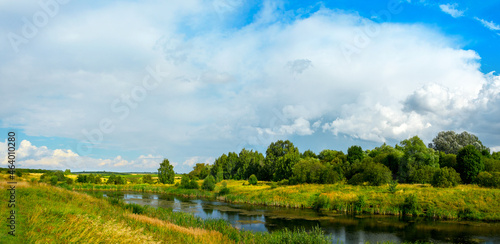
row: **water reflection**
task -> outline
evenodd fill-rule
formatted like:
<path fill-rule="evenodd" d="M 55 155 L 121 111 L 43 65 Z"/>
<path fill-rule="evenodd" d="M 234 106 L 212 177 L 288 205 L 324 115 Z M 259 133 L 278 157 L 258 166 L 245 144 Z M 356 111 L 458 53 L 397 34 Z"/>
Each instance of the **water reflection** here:
<path fill-rule="evenodd" d="M 124 199 L 125 202 L 164 208 L 170 208 L 177 212 L 188 212 L 204 219 L 210 218 L 225 219 L 236 228 L 246 230 L 264 232 L 271 232 L 285 228 L 292 229 L 298 228 L 310 231 L 315 226 L 320 226 L 325 233 L 333 237 L 334 243 L 338 240 L 347 243 L 363 243 L 367 241 L 374 243 L 384 241 L 402 242 L 407 241 L 423 241 L 439 243 L 500 243 L 500 224 L 490 224 L 475 222 L 455 222 L 433 221 L 422 219 L 415 219 L 403 220 L 393 216 L 359 216 L 333 215 L 329 213 L 323 213 L 308 209 L 291 209 L 240 204 L 231 204 L 223 202 L 198 199 L 190 199 L 170 195 L 132 192 L 104 192 L 106 196 Z"/>

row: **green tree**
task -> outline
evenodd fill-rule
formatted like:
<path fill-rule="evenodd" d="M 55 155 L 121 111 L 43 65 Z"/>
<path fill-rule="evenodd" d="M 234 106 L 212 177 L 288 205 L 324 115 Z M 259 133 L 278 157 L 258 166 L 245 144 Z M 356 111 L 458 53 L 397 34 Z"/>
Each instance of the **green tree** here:
<path fill-rule="evenodd" d="M 65 175 L 71 174 L 71 170 L 70 169 L 66 169 L 64 172 Z"/>
<path fill-rule="evenodd" d="M 253 174 L 249 177 L 248 181 L 249 183 L 249 184 L 253 185 L 257 185 L 258 181 L 257 177 Z"/>
<path fill-rule="evenodd" d="M 348 148 L 347 160 L 351 163 L 353 163 L 357 160 L 358 161 L 362 161 L 363 157 L 363 151 L 361 147 L 356 145 L 355 145 Z"/>
<path fill-rule="evenodd" d="M 392 174 L 390 170 L 385 165 L 378 163 L 374 162 L 368 158 L 366 158 L 361 162 L 357 162 L 353 164 L 352 175 L 353 175 L 351 179 L 349 179 L 348 183 L 354 185 L 360 185 L 366 182 L 370 185 L 378 186 L 389 183 L 392 179 Z"/>
<path fill-rule="evenodd" d="M 279 181 L 285 179 L 289 179 L 292 175 L 292 169 L 295 164 L 300 160 L 300 154 L 298 148 L 293 145 L 289 140 L 284 141 L 278 140 L 278 141 L 270 144 L 266 151 L 266 159 L 267 175 L 268 179 L 261 179 L 264 180 L 270 180 Z M 272 179 L 271 176 L 271 172 L 272 174 Z"/>
<path fill-rule="evenodd" d="M 175 173 L 173 169 L 173 166 L 170 164 L 168 159 L 164 159 L 159 168 L 158 169 L 158 177 L 159 181 L 163 184 L 173 184 L 174 182 L 175 177 Z"/>
<path fill-rule="evenodd" d="M 481 154 L 474 145 L 468 145 L 459 150 L 456 158 L 457 162 L 457 171 L 460 175 L 463 182 L 467 184 L 474 182 L 475 178 L 480 172 L 484 170 L 484 164 L 482 159 Z"/>
<path fill-rule="evenodd" d="M 311 150 L 307 150 L 305 151 L 301 154 L 301 158 L 318 158 L 318 156 Z"/>
<path fill-rule="evenodd" d="M 435 172 L 434 176 L 433 177 L 432 183 L 431 183 L 433 187 L 440 187 L 444 188 L 453 187 L 457 186 L 460 182 L 461 181 L 460 176 L 453 168 L 445 167 L 444 167 Z"/>
<path fill-rule="evenodd" d="M 423 142 L 417 135 L 413 137 L 402 141 L 400 143 L 402 147 L 401 148 L 404 153 L 398 172 L 398 176 L 400 181 L 404 182 L 415 183 L 429 183 L 433 176 L 434 172 L 431 168 L 438 169 L 439 167 L 439 156 L 432 148 L 427 148 Z M 428 173 L 424 175 L 423 173 Z"/>
<path fill-rule="evenodd" d="M 215 189 L 215 179 L 212 175 L 208 175 L 204 180 L 202 184 L 202 188 L 203 190 L 212 191 Z"/>
<path fill-rule="evenodd" d="M 111 174 L 108 179 L 106 183 L 107 184 L 117 184 L 115 183 L 116 181 L 116 176 L 113 174 Z"/>
<path fill-rule="evenodd" d="M 197 163 L 193 168 L 193 170 L 189 173 L 190 177 L 197 177 L 203 179 L 210 174 L 210 165 L 202 163 Z"/>
<path fill-rule="evenodd" d="M 50 181 L 49 181 L 51 185 L 56 185 L 58 181 L 58 177 L 54 175 L 50 177 Z"/>

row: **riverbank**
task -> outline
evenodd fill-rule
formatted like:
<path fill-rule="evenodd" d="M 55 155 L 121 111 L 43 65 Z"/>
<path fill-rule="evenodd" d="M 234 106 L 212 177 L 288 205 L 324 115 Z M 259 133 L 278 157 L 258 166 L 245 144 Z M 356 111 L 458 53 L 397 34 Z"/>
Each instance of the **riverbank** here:
<path fill-rule="evenodd" d="M 288 230 L 269 233 L 255 233 L 248 231 L 241 231 L 233 227 L 224 220 L 203 220 L 187 213 L 174 212 L 170 209 L 146 207 L 134 204 L 127 204 L 114 198 L 101 198 L 44 184 L 30 184 L 26 182 L 17 182 L 16 187 L 16 196 L 19 200 L 16 204 L 16 229 L 15 236 L 8 235 L 8 225 L 0 225 L 0 238 L 3 243 L 134 243 L 332 243 L 318 228 L 311 232 L 297 231 L 293 232 Z M 0 201 L 6 204 L 9 198 L 8 185 L 5 181 L 0 181 Z M 0 215 L 1 219 L 8 219 L 9 211 L 2 211 Z"/>
<path fill-rule="evenodd" d="M 296 208 L 313 208 L 336 213 L 348 213 L 390 215 L 405 215 L 422 216 L 430 218 L 448 220 L 473 220 L 491 222 L 500 222 L 500 189 L 484 188 L 472 185 L 460 185 L 454 188 L 435 188 L 429 185 L 402 184 L 398 185 L 395 192 L 390 192 L 387 186 L 354 186 L 340 183 L 331 185 L 305 184 L 290 186 L 280 186 L 274 187 L 268 182 L 260 182 L 255 186 L 250 185 L 245 181 L 234 181 L 230 180 L 226 183 L 230 193 L 221 196 L 217 194 L 223 186 L 219 182 L 213 192 L 189 189 L 183 189 L 170 185 L 149 185 L 145 184 L 137 185 L 100 185 L 86 184 L 70 186 L 76 190 L 110 190 L 137 191 L 172 194 L 181 196 L 214 199 L 234 203 L 244 203 L 260 205 Z"/>

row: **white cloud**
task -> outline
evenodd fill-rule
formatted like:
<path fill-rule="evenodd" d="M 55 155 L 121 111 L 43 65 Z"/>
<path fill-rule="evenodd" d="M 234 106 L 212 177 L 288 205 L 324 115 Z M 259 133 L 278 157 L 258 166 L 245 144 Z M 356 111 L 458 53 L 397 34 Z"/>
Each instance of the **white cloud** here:
<path fill-rule="evenodd" d="M 145 155 L 140 155 L 137 159 L 131 160 L 126 160 L 119 156 L 109 159 L 93 158 L 91 157 L 81 156 L 69 149 L 49 149 L 45 146 L 38 147 L 32 144 L 30 141 L 22 140 L 16 151 L 16 167 L 29 168 L 60 169 L 59 170 L 67 169 L 78 170 L 97 170 L 120 171 L 155 171 L 163 159 L 161 156 Z M 0 164 L 4 167 L 8 165 L 5 149 L 0 154 L 2 161 Z M 8 142 L 0 143 L 0 148 L 6 148 Z M 172 165 L 176 166 L 176 163 L 171 163 Z"/>
<path fill-rule="evenodd" d="M 459 10 L 457 9 L 458 5 L 459 4 L 453 3 L 455 4 L 443 4 L 439 5 L 440 9 L 444 12 L 450 15 L 454 18 L 461 17 L 464 15 L 464 11 Z"/>
<path fill-rule="evenodd" d="M 95 148 L 139 151 L 143 155 L 167 155 L 170 162 L 179 162 L 178 167 L 193 166 L 197 162 L 211 162 L 207 158 L 220 156 L 220 152 L 241 150 L 235 146 L 247 143 L 265 148 L 271 140 L 295 136 L 313 136 L 318 128 L 367 140 L 403 139 L 417 133 L 431 134 L 438 130 L 470 127 L 478 132 L 479 122 L 471 123 L 470 115 L 476 113 L 494 125 L 496 115 L 486 113 L 498 100 L 485 85 L 493 81 L 480 71 L 480 57 L 475 51 L 461 49 L 455 39 L 420 24 L 377 23 L 356 14 L 322 8 L 317 12 L 297 17 L 283 12 L 281 3 L 265 2 L 263 10 L 247 25 L 234 25 L 231 16 L 246 8 L 243 1 L 216 2 L 191 0 L 172 3 L 152 2 L 119 2 L 94 5 L 86 4 L 68 5 L 37 37 L 22 47 L 19 54 L 13 55 L 9 44 L 2 42 L 0 49 L 10 51 L 0 57 L 0 85 L 10 89 L 0 91 L 5 104 L 0 109 L 1 126 L 21 129 L 29 136 L 63 137 L 79 140 L 87 140 L 81 129 L 98 130 L 101 119 L 110 119 L 115 127 L 112 133 L 103 133 L 102 140 Z M 24 144 L 26 154 L 40 153 L 33 160 L 70 157 L 83 158 L 88 167 L 131 168 L 149 167 L 163 158 L 141 158 L 126 160 L 115 155 L 98 159 L 89 158 L 74 145 L 72 151 L 60 151 L 54 156 L 54 150 Z M 145 67 L 159 64 L 169 76 L 132 106 L 122 102 L 119 108 L 127 110 L 126 118 L 120 119 L 124 110 L 113 110 L 113 102 L 130 99 L 132 93 L 149 74 Z M 0 24 L 1 32 L 18 31 L 20 27 Z M 353 46 L 355 51 L 346 57 L 342 46 Z M 498 129 L 485 137 L 492 141 L 498 137 Z M 450 116 L 460 116 L 461 123 Z"/>
<path fill-rule="evenodd" d="M 495 31 L 500 30 L 500 25 L 497 24 L 492 21 L 488 21 L 483 19 L 477 18 L 479 17 L 474 17 L 474 19 L 475 19 L 482 23 L 482 25 L 491 30 Z"/>
<path fill-rule="evenodd" d="M 195 166 L 198 163 L 212 164 L 214 162 L 214 158 L 213 157 L 209 157 L 193 156 L 195 157 L 191 157 L 184 161 L 182 164 L 183 165 L 191 167 Z"/>

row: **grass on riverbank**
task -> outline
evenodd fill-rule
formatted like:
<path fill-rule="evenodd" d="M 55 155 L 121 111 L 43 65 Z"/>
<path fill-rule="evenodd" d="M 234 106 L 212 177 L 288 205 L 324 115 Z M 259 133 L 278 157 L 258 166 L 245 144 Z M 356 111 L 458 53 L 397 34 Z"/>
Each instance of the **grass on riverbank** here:
<path fill-rule="evenodd" d="M 292 232 L 287 230 L 271 233 L 255 233 L 237 230 L 225 221 L 221 220 L 203 220 L 186 213 L 175 213 L 169 209 L 145 207 L 133 204 L 127 204 L 112 198 L 104 199 L 43 184 L 31 184 L 24 182 L 19 182 L 16 186 L 16 237 L 8 235 L 8 226 L 3 224 L 0 228 L 0 238 L 3 243 L 145 243 L 330 243 L 318 228 L 309 234 L 303 231 Z M 5 181 L 0 181 L 0 201 L 6 203 L 10 196 L 7 190 L 8 186 Z M 1 211 L 0 216 L 3 220 L 8 218 L 8 211 Z"/>
<path fill-rule="evenodd" d="M 255 186 L 248 185 L 245 181 L 231 181 L 226 181 L 229 189 L 229 194 L 221 196 L 215 194 L 222 188 L 219 182 L 214 192 L 188 189 L 182 189 L 169 185 L 158 184 L 154 185 L 143 184 L 129 185 L 75 185 L 70 187 L 79 190 L 125 190 L 164 193 L 193 197 L 215 198 L 234 203 L 243 203 L 298 208 L 315 208 L 338 213 L 358 213 L 399 215 L 403 213 L 440 219 L 463 219 L 487 221 L 500 221 L 500 189 L 483 188 L 473 185 L 460 185 L 454 188 L 434 188 L 429 185 L 405 184 L 398 185 L 395 193 L 390 193 L 387 186 L 354 186 L 343 184 L 324 185 L 310 184 L 304 184 L 292 186 L 281 186 L 274 188 L 269 183 L 261 182 Z"/>

